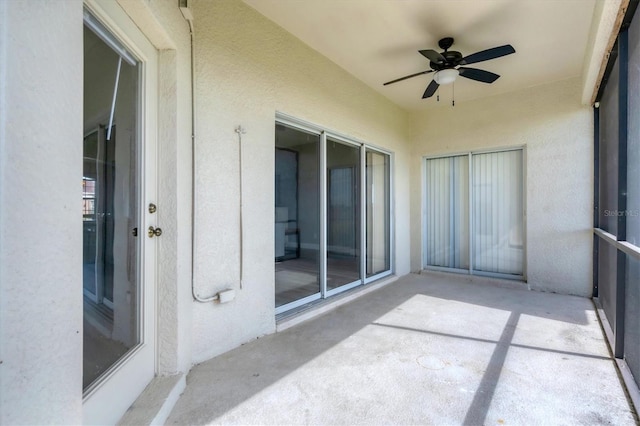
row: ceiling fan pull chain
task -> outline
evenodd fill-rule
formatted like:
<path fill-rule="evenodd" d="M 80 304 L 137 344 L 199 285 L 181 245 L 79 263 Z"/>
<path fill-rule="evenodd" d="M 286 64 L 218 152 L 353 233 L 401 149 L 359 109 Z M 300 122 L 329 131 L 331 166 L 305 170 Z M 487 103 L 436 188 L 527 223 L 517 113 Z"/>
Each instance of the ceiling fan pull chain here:
<path fill-rule="evenodd" d="M 452 83 L 452 107 L 456 106 L 455 105 L 455 83 Z"/>

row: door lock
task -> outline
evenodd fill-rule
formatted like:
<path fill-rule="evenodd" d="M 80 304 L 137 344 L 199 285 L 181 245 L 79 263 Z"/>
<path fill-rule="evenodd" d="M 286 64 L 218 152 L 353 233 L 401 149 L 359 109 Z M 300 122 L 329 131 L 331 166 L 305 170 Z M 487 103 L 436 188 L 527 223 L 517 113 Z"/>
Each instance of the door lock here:
<path fill-rule="evenodd" d="M 154 228 L 153 226 L 149 226 L 148 231 L 148 236 L 149 238 L 153 238 L 154 236 L 159 237 L 162 235 L 162 231 L 161 228 Z"/>
<path fill-rule="evenodd" d="M 137 228 L 133 228 L 132 231 L 132 235 L 135 237 L 139 236 L 138 235 L 138 228 L 136 227 Z"/>
<path fill-rule="evenodd" d="M 148 207 L 148 209 L 149 213 L 153 214 L 154 213 L 157 211 L 157 206 L 155 204 L 151 203 L 150 203 Z"/>

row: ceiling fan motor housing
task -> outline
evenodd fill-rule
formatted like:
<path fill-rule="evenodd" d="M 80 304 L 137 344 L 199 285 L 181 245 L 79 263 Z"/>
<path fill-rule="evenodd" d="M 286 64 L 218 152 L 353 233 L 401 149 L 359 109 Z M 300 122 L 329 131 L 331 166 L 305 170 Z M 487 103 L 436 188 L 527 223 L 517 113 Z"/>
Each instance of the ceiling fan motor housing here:
<path fill-rule="evenodd" d="M 430 66 L 433 70 L 437 71 L 449 68 L 453 68 L 459 65 L 462 61 L 463 56 L 460 52 L 456 51 L 445 51 L 440 53 L 445 59 L 445 61 L 436 62 L 430 61 Z"/>

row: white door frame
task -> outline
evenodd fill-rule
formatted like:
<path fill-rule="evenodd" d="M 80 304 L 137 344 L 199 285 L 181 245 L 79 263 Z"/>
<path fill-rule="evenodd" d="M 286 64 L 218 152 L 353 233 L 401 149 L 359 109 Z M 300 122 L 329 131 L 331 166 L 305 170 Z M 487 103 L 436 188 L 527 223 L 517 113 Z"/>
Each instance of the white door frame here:
<path fill-rule="evenodd" d="M 139 324 L 140 342 L 110 368 L 105 375 L 88 388 L 84 395 L 83 406 L 83 424 L 115 424 L 122 416 L 153 378 L 157 370 L 156 305 L 156 238 L 147 238 L 146 229 L 150 226 L 160 226 L 157 222 L 157 214 L 151 214 L 146 207 L 151 203 L 157 203 L 157 118 L 158 56 L 157 51 L 116 2 L 107 0 L 85 0 L 84 5 L 140 62 L 141 83 L 139 88 L 138 133 L 138 168 L 141 177 L 138 189 L 139 208 L 138 217 L 138 242 L 140 248 L 138 262 L 138 279 L 140 284 L 139 305 Z"/>

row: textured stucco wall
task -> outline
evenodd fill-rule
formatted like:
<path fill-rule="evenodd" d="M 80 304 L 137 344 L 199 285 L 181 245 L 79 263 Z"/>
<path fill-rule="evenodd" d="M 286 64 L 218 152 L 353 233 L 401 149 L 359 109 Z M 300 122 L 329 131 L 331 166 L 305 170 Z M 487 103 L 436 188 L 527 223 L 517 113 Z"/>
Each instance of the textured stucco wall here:
<path fill-rule="evenodd" d="M 158 166 L 158 196 L 154 201 L 158 208 L 155 225 L 163 230 L 162 237 L 158 239 L 157 300 L 157 372 L 161 375 L 187 371 L 191 364 L 191 289 L 191 161 L 191 57 L 189 27 L 174 0 L 116 0 L 125 12 L 158 51 L 158 138 L 157 142 Z"/>
<path fill-rule="evenodd" d="M 225 288 L 236 288 L 237 298 L 225 305 L 193 304 L 193 360 L 198 362 L 228 350 L 257 336 L 274 331 L 274 156 L 275 112 L 279 111 L 395 151 L 395 183 L 396 245 L 396 272 L 401 275 L 409 271 L 409 186 L 408 159 L 406 113 L 240 1 L 198 1 L 194 3 L 197 71 L 197 194 L 196 277 L 199 295 L 209 296 Z M 238 136 L 233 130 L 240 124 L 248 131 L 243 137 L 244 247 L 244 288 L 239 288 L 239 195 Z"/>
<path fill-rule="evenodd" d="M 83 64 L 82 3 L 77 1 L 59 2 L 2 1 L 0 5 L 0 315 L 0 424 L 79 424 L 82 420 L 82 223 L 81 199 L 82 151 L 82 77 Z"/>
<path fill-rule="evenodd" d="M 80 199 L 82 166 L 83 106 L 83 5 L 81 1 L 50 2 L 38 1 L 0 2 L 0 109 L 0 347 L 0 424 L 78 424 L 82 422 L 82 237 Z M 128 3 L 128 12 L 137 24 L 149 31 L 148 38 L 159 50 L 159 98 L 158 141 L 159 199 L 158 224 L 165 230 L 158 252 L 158 370 L 160 374 L 187 371 L 191 365 L 191 157 L 191 97 L 189 28 L 173 0 Z"/>
<path fill-rule="evenodd" d="M 412 270 L 420 270 L 422 253 L 421 225 L 422 175 L 422 157 L 443 154 L 515 146 L 526 145 L 526 204 L 527 208 L 526 229 L 526 258 L 528 283 L 532 289 L 585 296 L 590 296 L 592 265 L 593 124 L 591 108 L 581 105 L 581 86 L 579 77 L 517 92 L 459 104 L 454 107 L 439 108 L 413 113 L 411 120 L 412 128 L 413 156 L 411 161 L 412 177 L 412 230 Z"/>
<path fill-rule="evenodd" d="M 411 222 L 411 269 L 419 269 L 421 256 L 420 225 L 420 156 L 525 144 L 527 148 L 527 249 L 528 279 L 533 288 L 587 296 L 590 288 L 592 155 L 591 110 L 580 106 L 580 81 L 575 79 L 446 108 L 408 114 L 238 0 L 195 0 L 198 108 L 196 278 L 199 293 L 205 297 L 230 286 L 238 291 L 236 301 L 223 305 L 193 303 L 190 292 L 191 226 L 190 56 L 187 24 L 181 17 L 175 0 L 120 0 L 149 11 L 137 15 L 139 27 L 159 30 L 147 36 L 159 49 L 159 222 L 165 233 L 159 241 L 158 298 L 158 369 L 161 374 L 188 370 L 191 363 L 205 360 L 262 334 L 274 331 L 273 198 L 275 111 L 280 111 L 394 151 L 395 266 L 397 275 L 408 273 Z M 0 424 L 45 423 L 77 424 L 82 422 L 82 244 L 80 199 L 82 168 L 82 34 L 82 1 L 0 1 Z M 239 199 L 238 138 L 233 129 L 240 124 L 248 131 L 243 137 L 244 243 L 244 287 L 239 289 Z"/>
<path fill-rule="evenodd" d="M 170 0 L 144 2 L 145 7 L 126 9 L 131 17 L 159 51 L 158 62 L 158 201 L 157 226 L 162 228 L 163 234 L 158 243 L 157 305 L 158 373 L 163 374 L 188 371 L 191 365 L 191 195 L 191 58 L 189 27 L 179 10 L 177 2 Z M 124 6 L 127 0 L 120 0 Z"/>

